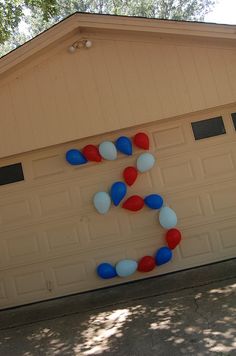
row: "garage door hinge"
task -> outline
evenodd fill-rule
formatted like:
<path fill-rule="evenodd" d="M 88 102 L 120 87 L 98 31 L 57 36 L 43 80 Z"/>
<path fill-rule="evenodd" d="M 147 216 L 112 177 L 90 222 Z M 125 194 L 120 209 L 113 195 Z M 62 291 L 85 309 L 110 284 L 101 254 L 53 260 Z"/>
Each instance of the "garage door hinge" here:
<path fill-rule="evenodd" d="M 46 286 L 48 291 L 51 292 L 53 288 L 52 286 L 52 282 L 49 280 L 47 281 L 46 282 Z"/>

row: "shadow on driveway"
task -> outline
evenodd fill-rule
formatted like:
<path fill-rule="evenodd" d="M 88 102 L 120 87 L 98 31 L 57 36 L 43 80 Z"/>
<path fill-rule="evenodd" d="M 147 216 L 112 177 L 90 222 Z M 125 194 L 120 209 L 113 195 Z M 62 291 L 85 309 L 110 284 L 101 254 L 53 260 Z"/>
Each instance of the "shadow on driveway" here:
<path fill-rule="evenodd" d="M 160 296 L 147 297 L 99 309 L 62 316 L 30 324 L 13 327 L 1 331 L 0 354 L 5 356 L 60 355 L 104 355 L 135 356 L 162 355 L 166 356 L 173 355 L 236 355 L 236 279 L 231 279 L 226 281 L 216 282 L 206 285 Z"/>

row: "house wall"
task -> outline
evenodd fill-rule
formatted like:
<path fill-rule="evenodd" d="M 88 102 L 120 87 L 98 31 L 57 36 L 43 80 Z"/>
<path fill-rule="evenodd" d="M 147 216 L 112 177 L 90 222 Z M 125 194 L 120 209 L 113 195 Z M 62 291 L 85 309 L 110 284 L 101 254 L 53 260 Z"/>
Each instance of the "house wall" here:
<path fill-rule="evenodd" d="M 188 39 L 181 37 L 141 34 L 88 30 L 83 35 L 93 41 L 92 49 L 83 49 L 73 54 L 68 53 L 67 48 L 79 37 L 73 34 L 18 65 L 14 70 L 1 76 L 0 81 L 0 102 L 1 114 L 0 145 L 0 157 L 4 157 L 94 135 L 202 110 L 235 102 L 236 92 L 236 47 L 230 42 L 217 40 L 197 39 Z"/>

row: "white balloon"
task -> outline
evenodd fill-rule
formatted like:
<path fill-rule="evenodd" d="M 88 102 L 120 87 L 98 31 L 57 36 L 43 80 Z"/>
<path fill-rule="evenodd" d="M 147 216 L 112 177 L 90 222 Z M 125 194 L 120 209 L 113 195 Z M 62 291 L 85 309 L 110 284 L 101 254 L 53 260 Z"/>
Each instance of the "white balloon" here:
<path fill-rule="evenodd" d="M 106 214 L 108 211 L 110 207 L 111 203 L 111 199 L 108 193 L 104 192 L 99 192 L 94 195 L 93 202 L 96 209 L 100 214 Z"/>
<path fill-rule="evenodd" d="M 162 207 L 159 214 L 159 221 L 161 226 L 166 229 L 170 229 L 176 226 L 177 224 L 177 217 L 175 212 L 170 208 L 166 206 L 164 207 Z"/>
<path fill-rule="evenodd" d="M 138 267 L 138 263 L 134 260 L 133 260 L 125 259 L 127 260 L 122 260 L 117 263 L 116 266 L 116 272 L 118 276 L 123 277 L 127 277 L 131 275 L 136 271 Z"/>
<path fill-rule="evenodd" d="M 104 159 L 109 160 L 115 160 L 117 157 L 117 150 L 114 144 L 110 141 L 103 141 L 99 146 L 99 152 Z"/>
<path fill-rule="evenodd" d="M 155 162 L 155 157 L 150 153 L 144 153 L 140 155 L 137 160 L 137 167 L 138 171 L 142 173 L 147 171 L 151 169 L 154 166 Z"/>

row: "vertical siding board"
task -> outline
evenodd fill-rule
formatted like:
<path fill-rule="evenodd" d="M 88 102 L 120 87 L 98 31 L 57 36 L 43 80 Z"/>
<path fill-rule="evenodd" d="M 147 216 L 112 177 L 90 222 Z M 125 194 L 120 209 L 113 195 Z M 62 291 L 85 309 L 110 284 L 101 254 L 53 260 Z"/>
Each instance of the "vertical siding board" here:
<path fill-rule="evenodd" d="M 176 108 L 177 113 L 189 112 L 192 110 L 188 92 L 183 76 L 182 70 L 179 59 L 178 52 L 176 46 L 163 46 L 164 57 L 167 64 L 169 80 L 172 86 L 172 91 L 175 98 Z"/>
<path fill-rule="evenodd" d="M 147 65 L 150 71 L 150 76 L 151 80 L 154 90 L 155 95 L 154 95 L 153 99 L 155 102 L 154 106 L 155 110 L 155 115 L 160 115 L 160 117 L 165 117 L 166 112 L 165 109 L 165 103 L 163 103 L 163 101 L 162 86 L 161 86 L 157 76 L 156 75 L 156 71 L 157 69 L 155 64 L 152 58 L 151 52 L 154 45 L 146 43 L 145 46 L 146 53 Z M 147 94 L 149 91 L 148 89 Z"/>
<path fill-rule="evenodd" d="M 42 64 L 37 66 L 34 71 L 34 76 L 36 88 L 38 93 L 38 97 L 32 99 L 39 101 L 41 108 L 41 124 L 38 128 L 38 133 L 39 137 L 44 137 L 46 142 L 51 142 L 53 143 L 60 138 L 62 133 L 59 130 L 59 125 L 57 124 L 57 120 L 55 111 L 55 107 L 53 87 L 51 82 L 49 78 L 47 62 Z"/>
<path fill-rule="evenodd" d="M 226 51 L 225 52 L 225 57 L 224 55 L 226 66 L 226 68 L 229 80 L 230 86 L 232 91 L 232 95 L 235 102 L 236 92 L 236 50 L 228 50 Z"/>
<path fill-rule="evenodd" d="M 130 103 L 132 110 L 132 117 L 131 121 L 133 124 L 142 122 L 145 117 L 146 111 L 147 113 L 146 104 L 143 96 L 142 87 L 138 77 L 134 58 L 134 54 L 132 50 L 132 42 L 126 41 L 117 41 L 117 48 L 119 52 L 119 55 L 121 66 L 128 91 L 128 95 Z"/>
<path fill-rule="evenodd" d="M 110 83 L 112 90 L 114 100 L 114 104 L 118 119 L 122 128 L 128 124 L 129 125 L 132 115 L 131 113 L 130 102 L 128 98 L 128 92 L 125 80 L 123 71 L 121 70 L 121 66 L 119 58 L 119 54 L 117 50 L 116 41 L 108 40 L 102 46 L 104 62 L 109 78 Z"/>
<path fill-rule="evenodd" d="M 168 73 L 168 69 L 166 64 L 166 60 L 163 54 L 164 50 L 162 45 L 154 46 L 151 44 L 149 44 L 149 50 L 151 67 L 153 72 L 153 78 L 155 81 L 157 87 L 158 85 L 160 89 L 159 96 L 160 94 L 160 99 L 162 103 L 163 113 L 163 117 L 167 117 L 176 114 L 176 105 L 175 100 L 170 82 L 171 78 L 169 78 Z"/>
<path fill-rule="evenodd" d="M 12 100 L 9 88 L 9 85 L 5 85 L 0 87 L 0 108 L 1 112 L 0 119 L 0 138 L 1 156 L 7 156 L 15 152 L 19 152 L 22 147 L 18 133 L 17 121 L 14 114 L 13 109 Z"/>
<path fill-rule="evenodd" d="M 31 127 L 34 140 L 34 145 L 35 143 L 36 148 L 41 147 L 42 144 L 45 145 L 47 144 L 49 138 L 48 134 L 48 130 L 45 130 L 45 125 L 46 123 L 45 118 L 45 114 L 42 107 L 41 101 L 40 94 L 38 90 L 38 86 L 36 84 L 35 75 L 35 71 L 31 71 L 25 74 L 24 80 L 22 80 L 22 85 L 24 89 L 25 96 L 24 103 L 27 107 L 29 118 L 31 122 Z M 27 104 L 25 104 L 26 100 L 25 98 L 31 98 L 31 100 L 27 100 Z"/>
<path fill-rule="evenodd" d="M 25 151 L 30 150 L 35 143 L 33 125 L 31 118 L 29 117 L 28 106 L 26 103 L 25 98 L 27 97 L 27 93 L 25 92 L 24 87 L 21 83 L 26 79 L 22 79 L 20 75 L 14 82 L 9 84 L 9 89 L 13 112 L 15 117 L 16 125 L 15 130 L 17 130 L 20 140 L 22 149 Z"/>
<path fill-rule="evenodd" d="M 54 108 L 54 115 L 53 119 L 54 123 L 54 133 L 57 126 L 60 131 L 61 137 L 62 142 L 66 140 L 68 136 L 73 136 L 78 129 L 76 126 L 76 121 L 74 116 L 72 116 L 68 99 L 68 92 L 66 87 L 62 69 L 59 60 L 55 60 L 56 56 L 53 60 L 50 60 L 47 65 L 47 69 L 48 91 L 51 87 L 53 91 L 53 97 L 52 97 Z"/>
<path fill-rule="evenodd" d="M 149 48 L 148 44 L 144 43 L 133 43 L 132 49 L 134 56 L 138 78 L 143 91 L 143 97 L 145 101 L 147 111 L 144 118 L 151 120 L 155 120 L 163 115 L 163 111 L 161 102 L 158 90 L 154 79 L 153 78 L 153 71 L 150 65 L 149 58 Z"/>
<path fill-rule="evenodd" d="M 78 84 L 78 91 L 75 95 L 79 95 L 79 91 L 83 90 L 83 96 L 85 100 L 84 106 L 85 104 L 90 118 L 89 120 L 91 129 L 90 135 L 94 134 L 99 133 L 106 130 L 106 125 L 100 103 L 100 99 L 99 97 L 98 90 L 89 58 L 89 51 L 84 50 L 74 54 L 77 58 L 76 66 L 74 69 L 74 79 Z M 81 128 L 80 137 L 83 136 L 83 130 L 87 130 L 87 119 L 85 116 L 83 119 L 83 125 Z M 83 105 L 81 108 L 77 108 L 82 113 L 80 114 L 85 115 L 85 111 Z M 97 68 L 99 69 L 99 62 Z"/>
<path fill-rule="evenodd" d="M 61 69 L 63 73 L 65 86 L 68 96 L 68 101 L 70 108 L 70 112 L 74 119 L 74 133 L 72 137 L 76 136 L 76 132 L 84 132 L 85 136 L 89 134 L 93 129 L 94 108 L 90 105 L 89 100 L 86 95 L 84 91 L 85 86 L 82 82 L 81 78 L 78 74 L 79 60 L 81 59 L 76 56 L 72 55 L 68 57 L 67 53 L 61 57 Z"/>
<path fill-rule="evenodd" d="M 189 95 L 192 110 L 199 110 L 206 106 L 205 98 L 202 91 L 202 88 L 199 76 L 195 59 L 193 55 L 192 48 L 193 47 L 178 46 L 177 49 L 179 60 L 180 66 L 182 70 L 182 75 L 186 85 Z"/>
<path fill-rule="evenodd" d="M 224 104 L 228 102 L 232 102 L 234 100 L 230 86 L 227 73 L 226 66 L 224 60 L 224 52 L 226 52 L 222 49 L 209 49 L 208 52 L 208 56 L 212 71 L 215 81 L 220 99 L 220 104 Z"/>
<path fill-rule="evenodd" d="M 197 48 L 193 47 L 193 52 L 195 59 L 196 66 L 198 71 L 199 77 L 201 83 L 201 87 L 205 98 L 206 104 L 208 107 L 212 107 L 218 105 L 219 105 L 219 101 L 220 99 L 217 90 L 215 81 L 209 61 L 207 48 L 203 48 L 199 47 Z"/>
<path fill-rule="evenodd" d="M 120 128 L 119 117 L 117 113 L 114 98 L 113 92 L 105 62 L 106 53 L 104 53 L 105 49 L 104 41 L 100 40 L 102 41 L 97 41 L 95 51 L 88 51 L 89 62 L 97 90 L 97 94 L 98 96 L 102 114 L 103 118 L 104 126 L 107 130 L 111 130 L 115 128 Z"/>

